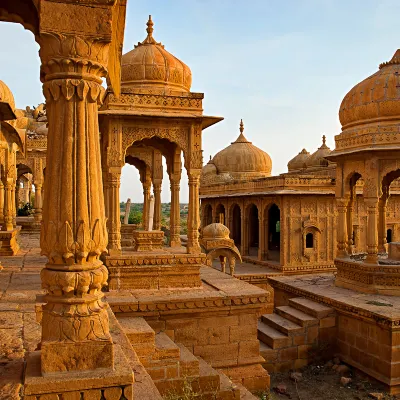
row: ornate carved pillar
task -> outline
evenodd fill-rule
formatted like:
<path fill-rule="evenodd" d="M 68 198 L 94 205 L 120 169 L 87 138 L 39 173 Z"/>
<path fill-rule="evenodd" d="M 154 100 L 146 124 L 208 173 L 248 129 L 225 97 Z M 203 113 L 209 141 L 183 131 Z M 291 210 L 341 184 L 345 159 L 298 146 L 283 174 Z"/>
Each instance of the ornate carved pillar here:
<path fill-rule="evenodd" d="M 101 289 L 107 282 L 108 272 L 98 257 L 106 250 L 107 240 L 101 172 L 98 119 L 98 106 L 103 96 L 102 79 L 106 74 L 109 38 L 103 40 L 99 34 L 84 36 L 50 33 L 41 33 L 37 39 L 40 45 L 41 70 L 48 120 L 48 135 L 46 179 L 51 185 L 45 192 L 40 241 L 42 252 L 49 260 L 41 273 L 42 287 L 47 290 L 44 300 L 42 324 L 41 357 L 42 374 L 79 370 L 94 370 L 98 368 L 113 368 L 113 343 L 110 335 L 106 306 L 102 301 L 103 294 Z"/>
<path fill-rule="evenodd" d="M 353 216 L 354 202 L 354 197 L 352 196 L 348 203 L 347 210 L 347 221 L 346 219 L 347 227 L 347 250 L 348 254 L 353 254 L 354 250 L 353 235 Z M 355 189 L 353 189 L 354 193 L 355 196 Z"/>
<path fill-rule="evenodd" d="M 34 218 L 35 222 L 40 223 L 42 220 L 42 215 L 43 201 L 42 192 L 44 180 L 43 171 L 43 160 L 39 158 L 35 158 L 33 168 L 33 183 L 35 186 Z M 48 148 L 49 150 L 49 145 Z"/>
<path fill-rule="evenodd" d="M 348 237 L 347 224 L 347 208 L 349 200 L 348 198 L 336 198 L 337 207 L 338 211 L 338 227 L 337 231 L 338 249 L 337 257 L 345 257 L 348 255 L 347 250 L 347 241 Z"/>
<path fill-rule="evenodd" d="M 4 203 L 3 218 L 4 222 L 2 226 L 2 230 L 5 231 L 9 231 L 13 230 L 13 214 L 12 193 L 13 183 L 12 179 L 7 179 L 6 177 L 6 181 L 4 183 Z"/>
<path fill-rule="evenodd" d="M 151 185 L 151 181 L 147 180 L 149 181 L 144 182 L 143 185 L 143 201 L 142 224 L 142 229 L 144 230 L 148 230 L 149 222 L 149 213 L 150 199 Z"/>
<path fill-rule="evenodd" d="M 258 215 L 259 227 L 259 239 L 258 256 L 258 260 L 263 260 L 264 255 L 265 253 L 265 249 L 264 245 L 265 241 L 264 234 L 265 236 L 265 232 L 263 224 L 263 213 L 261 210 Z"/>
<path fill-rule="evenodd" d="M 247 216 L 245 211 L 241 213 L 242 221 L 242 247 L 241 252 L 242 250 L 242 255 L 249 255 L 248 233 L 249 227 L 249 220 Z M 244 207 L 244 210 L 246 210 L 246 207 Z"/>
<path fill-rule="evenodd" d="M 199 198 L 199 190 L 200 176 L 201 170 L 192 170 L 188 172 L 189 188 L 189 204 L 187 226 L 188 224 L 188 236 L 187 253 L 192 254 L 201 253 L 200 245 L 198 239 L 199 235 L 200 219 L 200 212 L 199 207 L 200 203 Z"/>
<path fill-rule="evenodd" d="M 13 227 L 16 227 L 17 206 L 16 185 L 16 181 L 14 180 L 13 180 L 14 183 L 12 189 L 12 215 Z"/>
<path fill-rule="evenodd" d="M 154 204 L 154 212 L 153 229 L 156 230 L 160 230 L 161 228 L 161 212 L 162 214 L 161 205 L 161 183 L 154 183 L 153 185 L 154 199 L 155 203 Z"/>
<path fill-rule="evenodd" d="M 21 190 L 20 186 L 21 182 L 19 179 L 16 181 L 15 192 L 15 205 L 16 215 L 17 213 L 19 208 L 20 200 L 20 194 Z"/>
<path fill-rule="evenodd" d="M 378 207 L 379 214 L 378 231 L 378 252 L 383 253 L 387 253 L 387 204 L 389 197 L 389 187 L 383 189 L 383 194 L 379 200 Z"/>
<path fill-rule="evenodd" d="M 2 181 L 0 181 L 0 223 L 3 223 L 4 221 L 4 198 L 5 194 L 4 185 Z"/>
<path fill-rule="evenodd" d="M 170 217 L 170 243 L 171 247 L 181 247 L 180 230 L 180 198 L 179 200 L 180 192 L 180 174 L 171 174 L 170 177 L 171 202 Z"/>
<path fill-rule="evenodd" d="M 108 197 L 108 227 L 109 234 L 108 235 L 109 242 L 108 243 L 109 255 L 121 254 L 121 231 L 120 208 L 120 171 L 117 172 L 112 172 L 108 173 L 107 185 Z"/>
<path fill-rule="evenodd" d="M 376 196 L 376 198 L 365 198 L 364 201 L 367 207 L 368 220 L 367 225 L 367 257 L 365 261 L 367 263 L 372 263 L 376 264 L 378 261 L 378 204 L 379 200 Z"/>

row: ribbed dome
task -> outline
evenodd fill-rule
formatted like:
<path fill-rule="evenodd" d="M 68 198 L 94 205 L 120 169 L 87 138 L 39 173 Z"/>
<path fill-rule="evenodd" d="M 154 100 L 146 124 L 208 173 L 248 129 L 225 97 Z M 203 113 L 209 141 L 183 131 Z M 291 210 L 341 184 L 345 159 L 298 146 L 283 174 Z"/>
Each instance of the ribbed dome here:
<path fill-rule="evenodd" d="M 326 138 L 324 134 L 322 138 L 323 142 L 321 147 L 310 156 L 309 157 L 306 163 L 307 167 L 319 167 L 326 166 L 330 163 L 324 158 L 327 156 L 331 153 L 331 149 L 326 145 Z"/>
<path fill-rule="evenodd" d="M 203 239 L 229 239 L 230 230 L 224 225 L 220 223 L 213 223 L 211 224 L 206 226 L 202 231 L 202 235 Z"/>
<path fill-rule="evenodd" d="M 398 49 L 390 61 L 383 63 L 379 66 L 379 71 L 364 80 L 351 89 L 342 101 L 339 112 L 339 118 L 344 130 L 350 124 L 372 122 L 378 122 L 395 116 L 400 117 L 400 92 L 399 88 L 400 82 L 400 49 Z"/>
<path fill-rule="evenodd" d="M 216 167 L 219 174 L 224 173 L 228 173 L 235 179 L 245 178 L 266 177 L 271 175 L 272 163 L 270 156 L 265 152 L 255 146 L 244 137 L 243 132 L 243 123 L 241 120 L 240 127 L 240 134 L 236 141 L 231 143 L 231 145 L 217 153 L 214 157 L 212 161 Z"/>
<path fill-rule="evenodd" d="M 8 87 L 4 82 L 0 80 L 0 104 L 1 102 L 0 111 L 0 120 L 11 120 L 16 118 L 14 113 L 15 107 L 15 102 L 14 97 L 11 91 Z"/>
<path fill-rule="evenodd" d="M 209 161 L 202 169 L 202 174 L 205 178 L 205 176 L 213 175 L 217 173 L 217 169 L 212 160 L 210 155 L 210 159 Z"/>
<path fill-rule="evenodd" d="M 310 157 L 310 153 L 305 149 L 302 150 L 302 151 L 291 160 L 287 163 L 288 168 L 288 172 L 293 171 L 304 169 L 306 168 L 306 164 L 308 160 Z"/>
<path fill-rule="evenodd" d="M 192 79 L 191 72 L 188 66 L 164 49 L 163 45 L 155 40 L 152 35 L 153 31 L 153 23 L 150 15 L 147 24 L 147 38 L 142 42 L 137 44 L 134 49 L 122 56 L 121 82 L 123 87 L 165 88 L 170 88 L 187 92 L 190 90 Z"/>

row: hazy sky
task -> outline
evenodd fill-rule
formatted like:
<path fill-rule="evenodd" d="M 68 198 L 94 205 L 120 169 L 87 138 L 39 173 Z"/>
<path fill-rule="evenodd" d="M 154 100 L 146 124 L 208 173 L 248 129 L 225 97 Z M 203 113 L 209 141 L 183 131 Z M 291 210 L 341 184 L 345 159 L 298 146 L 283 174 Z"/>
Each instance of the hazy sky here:
<path fill-rule="evenodd" d="M 203 132 L 204 161 L 237 138 L 240 118 L 244 120 L 246 137 L 256 145 L 269 153 L 273 162 L 273 175 L 287 171 L 287 162 L 304 147 L 312 153 L 320 145 L 322 134 L 327 134 L 327 145 L 334 148 L 334 135 L 340 132 L 338 111 L 342 98 L 355 84 L 375 72 L 381 62 L 389 60 L 400 45 L 398 17 L 400 13 L 400 2 L 396 0 L 289 0 L 283 1 L 253 0 L 128 0 L 124 52 L 131 50 L 135 44 L 145 38 L 146 23 L 149 13 L 153 16 L 155 40 L 162 42 L 167 50 L 183 61 L 191 68 L 193 77 L 192 91 L 205 93 L 204 114 L 222 116 L 226 119 Z M 39 78 L 38 48 L 31 33 L 23 29 L 21 25 L 0 23 L 1 50 L 0 77 L 12 90 L 19 108 L 43 102 Z M 133 167 L 124 167 L 121 188 L 121 200 L 131 197 L 133 202 L 141 201 L 142 197 L 138 174 Z M 162 201 L 169 201 L 169 183 L 165 173 Z M 181 200 L 187 201 L 186 179 L 182 179 Z"/>

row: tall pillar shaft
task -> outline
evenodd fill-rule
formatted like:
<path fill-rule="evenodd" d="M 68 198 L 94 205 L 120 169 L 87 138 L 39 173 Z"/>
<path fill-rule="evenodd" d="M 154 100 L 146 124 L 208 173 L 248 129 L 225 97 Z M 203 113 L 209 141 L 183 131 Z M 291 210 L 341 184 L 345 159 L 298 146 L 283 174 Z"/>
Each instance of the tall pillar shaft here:
<path fill-rule="evenodd" d="M 42 252 L 49 260 L 41 273 L 42 287 L 47 290 L 44 300 L 42 323 L 41 362 L 42 373 L 52 373 L 76 370 L 94 370 L 98 368 L 113 368 L 113 346 L 109 330 L 108 316 L 101 289 L 107 283 L 108 271 L 98 257 L 107 249 L 107 239 L 101 171 L 98 114 L 98 107 L 103 95 L 102 79 L 106 74 L 109 41 L 97 37 L 82 37 L 41 33 L 38 38 L 42 63 L 41 70 L 48 120 L 48 137 L 46 171 L 46 178 L 50 189 L 45 191 L 40 241 Z"/>
<path fill-rule="evenodd" d="M 198 238 L 199 237 L 200 217 L 200 212 L 199 205 L 200 207 L 199 194 L 200 172 L 188 172 L 189 184 L 189 195 L 188 224 L 188 236 L 187 253 L 193 254 L 200 253 L 201 251 Z"/>
<path fill-rule="evenodd" d="M 5 183 L 4 188 L 4 211 L 3 209 L 4 222 L 2 226 L 2 230 L 5 231 L 9 231 L 13 230 L 13 211 L 12 194 L 12 190 L 13 184 L 11 180 L 9 180 Z"/>
<path fill-rule="evenodd" d="M 364 200 L 367 206 L 368 219 L 367 226 L 367 257 L 365 261 L 367 263 L 372 263 L 376 264 L 378 261 L 378 198 L 367 198 Z"/>
<path fill-rule="evenodd" d="M 382 253 L 386 253 L 388 249 L 387 248 L 387 214 L 386 216 L 387 208 L 387 203 L 388 199 L 384 194 L 380 200 L 379 199 L 378 209 L 379 213 L 378 232 L 378 252 Z"/>
<path fill-rule="evenodd" d="M 148 230 L 149 222 L 149 215 L 150 197 L 151 185 L 150 183 L 147 183 L 143 184 L 143 202 L 142 223 L 142 229 L 144 230 Z"/>
<path fill-rule="evenodd" d="M 338 252 L 337 257 L 345 257 L 348 255 L 347 250 L 348 239 L 347 222 L 347 214 L 348 198 L 336 198 L 338 213 L 338 227 L 337 232 L 338 238 L 337 236 L 338 246 Z"/>
<path fill-rule="evenodd" d="M 108 247 L 110 255 L 120 254 L 121 250 L 121 231 L 120 208 L 120 173 L 109 173 L 107 182 L 108 204 L 108 222 L 107 220 L 108 228 Z"/>
<path fill-rule="evenodd" d="M 4 185 L 0 180 L 0 223 L 3 223 L 4 221 L 4 198 L 5 194 Z"/>
<path fill-rule="evenodd" d="M 347 250 L 348 254 L 352 254 L 354 252 L 353 233 L 353 215 L 354 201 L 355 200 L 351 199 L 348 204 L 347 209 L 347 222 L 346 220 L 347 226 Z"/>
<path fill-rule="evenodd" d="M 156 230 L 161 230 L 161 216 L 162 212 L 161 205 L 161 184 L 154 184 L 153 186 L 154 198 L 154 210 L 153 229 Z"/>
<path fill-rule="evenodd" d="M 176 178 L 171 178 L 170 188 L 171 192 L 171 199 L 170 222 L 170 243 L 171 247 L 181 247 L 180 230 L 180 201 L 179 197 L 180 193 L 180 178 L 174 177 Z"/>
<path fill-rule="evenodd" d="M 35 200 L 34 219 L 35 221 L 40 223 L 42 220 L 42 202 L 43 204 L 42 197 L 42 184 L 38 183 L 35 183 Z"/>

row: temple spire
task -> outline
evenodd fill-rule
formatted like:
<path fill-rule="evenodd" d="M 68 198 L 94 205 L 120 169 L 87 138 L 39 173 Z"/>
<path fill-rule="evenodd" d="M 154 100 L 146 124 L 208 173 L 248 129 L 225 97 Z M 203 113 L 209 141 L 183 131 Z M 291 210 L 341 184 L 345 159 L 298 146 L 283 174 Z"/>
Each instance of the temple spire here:
<path fill-rule="evenodd" d="M 240 125 L 240 133 L 242 134 L 244 130 L 244 126 L 243 121 L 241 118 Z"/>
<path fill-rule="evenodd" d="M 154 29 L 153 27 L 154 25 L 151 15 L 149 15 L 149 18 L 146 24 L 147 26 L 146 30 L 147 34 L 147 36 L 146 38 L 143 42 L 139 42 L 135 47 L 147 44 L 154 44 L 163 46 L 161 45 L 163 44 L 156 42 L 156 41 L 153 37 L 153 33 Z"/>
<path fill-rule="evenodd" d="M 244 131 L 244 124 L 242 119 L 241 118 L 240 124 L 239 131 L 240 129 L 240 134 L 236 141 L 231 143 L 231 144 L 238 143 L 251 143 L 245 137 L 243 133 Z"/>

